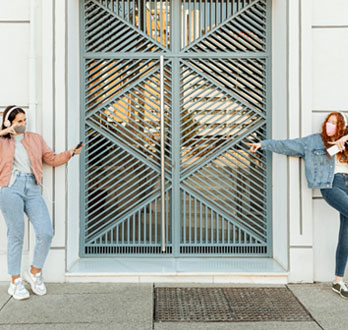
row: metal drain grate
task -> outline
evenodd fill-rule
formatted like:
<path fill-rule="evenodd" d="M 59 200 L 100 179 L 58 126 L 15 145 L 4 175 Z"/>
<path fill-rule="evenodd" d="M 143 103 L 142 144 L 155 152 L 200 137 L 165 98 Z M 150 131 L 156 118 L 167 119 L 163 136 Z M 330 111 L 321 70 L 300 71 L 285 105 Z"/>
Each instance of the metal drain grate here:
<path fill-rule="evenodd" d="M 207 322 L 212 321 L 229 322 L 240 322 L 247 321 L 251 322 L 260 321 L 313 321 L 310 315 L 287 288 L 164 288 L 155 288 L 154 294 L 155 300 L 155 321 L 160 322 L 166 321 Z"/>

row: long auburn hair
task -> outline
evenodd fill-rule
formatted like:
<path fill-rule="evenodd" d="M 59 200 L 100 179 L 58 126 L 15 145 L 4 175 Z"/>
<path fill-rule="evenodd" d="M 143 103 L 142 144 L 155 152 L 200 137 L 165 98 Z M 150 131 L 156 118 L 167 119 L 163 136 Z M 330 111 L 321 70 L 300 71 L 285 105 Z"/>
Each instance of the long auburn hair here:
<path fill-rule="evenodd" d="M 342 114 L 338 112 L 330 112 L 332 113 L 328 114 L 322 125 L 322 126 L 321 136 L 326 148 L 327 149 L 333 146 L 329 143 L 337 140 L 348 133 L 348 130 L 345 124 L 345 121 Z M 336 131 L 335 135 L 334 135 L 330 137 L 327 135 L 326 128 L 326 124 L 331 116 L 335 116 L 337 118 Z M 340 161 L 341 162 L 348 163 L 348 151 L 346 148 L 345 150 L 336 154 L 336 155 Z"/>

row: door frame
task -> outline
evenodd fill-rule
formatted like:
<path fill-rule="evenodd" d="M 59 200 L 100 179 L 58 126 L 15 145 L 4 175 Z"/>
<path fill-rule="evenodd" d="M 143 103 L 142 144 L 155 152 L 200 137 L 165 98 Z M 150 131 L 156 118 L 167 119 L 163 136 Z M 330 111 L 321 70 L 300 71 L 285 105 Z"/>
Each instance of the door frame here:
<path fill-rule="evenodd" d="M 273 121 L 278 123 L 281 118 L 281 124 L 273 127 L 273 135 L 275 138 L 284 136 L 287 124 L 286 115 L 288 107 L 287 97 L 282 98 L 280 91 L 287 91 L 287 55 L 288 48 L 282 47 L 284 38 L 286 41 L 289 28 L 287 22 L 288 8 L 285 0 L 273 0 L 272 13 L 273 18 L 272 22 L 277 21 L 276 27 L 272 24 L 273 71 L 272 80 L 272 89 L 273 107 L 278 110 L 273 113 Z M 68 2 L 68 8 L 67 12 L 68 18 L 68 38 L 67 50 L 69 61 L 68 60 L 67 83 L 72 89 L 68 88 L 68 95 L 73 96 L 80 87 L 81 81 L 79 71 L 79 58 L 80 54 L 78 41 L 79 39 L 79 33 L 76 27 L 76 21 L 79 20 L 79 0 Z M 69 187 L 68 194 L 68 208 L 67 212 L 70 220 L 67 224 L 67 234 L 66 238 L 67 248 L 67 269 L 79 256 L 84 256 L 79 251 L 77 242 L 79 242 L 79 224 L 80 219 L 78 207 L 76 207 L 78 199 L 78 195 L 73 187 Z M 273 219 L 287 218 L 287 175 L 284 176 L 284 161 L 278 158 L 273 160 L 274 166 L 273 177 L 281 180 L 273 180 L 273 191 L 277 191 L 273 198 L 272 209 Z M 283 237 L 280 239 L 274 239 L 273 244 L 276 251 L 287 249 L 288 245 L 288 241 L 287 236 L 288 230 L 284 231 L 282 227 L 276 226 L 274 229 L 273 237 Z M 67 97 L 68 113 L 68 121 L 80 121 L 80 113 L 76 106 L 76 101 L 71 97 Z M 68 173 L 70 182 L 79 177 L 80 169 L 75 166 L 70 166 Z M 73 127 L 69 126 L 69 144 L 75 142 L 76 138 L 76 131 Z M 282 264 L 287 264 L 287 260 L 284 257 L 284 253 L 278 254 L 278 258 Z M 278 91 L 276 98 L 274 91 Z M 278 192 L 283 190 L 284 194 Z M 280 109 L 285 109 L 282 111 L 277 111 Z"/>

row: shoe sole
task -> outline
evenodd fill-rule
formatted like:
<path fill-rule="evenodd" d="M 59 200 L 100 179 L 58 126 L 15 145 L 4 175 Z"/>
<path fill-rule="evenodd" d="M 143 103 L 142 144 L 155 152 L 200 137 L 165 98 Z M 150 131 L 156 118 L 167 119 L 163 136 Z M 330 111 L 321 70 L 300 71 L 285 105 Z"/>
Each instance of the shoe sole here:
<path fill-rule="evenodd" d="M 332 288 L 333 291 L 338 294 L 344 299 L 348 299 L 348 297 L 343 296 L 340 291 L 336 290 L 337 289 Z"/>
<path fill-rule="evenodd" d="M 10 294 L 8 294 L 16 300 L 25 300 L 30 298 L 30 295 L 23 297 L 15 297 L 15 295 Z"/>
<path fill-rule="evenodd" d="M 47 291 L 43 293 L 37 292 L 33 289 L 33 285 L 34 286 L 31 281 L 26 278 L 27 277 L 26 273 L 24 273 L 23 276 L 23 280 L 30 285 L 30 287 L 32 291 L 35 295 L 42 296 L 46 294 L 47 292 Z M 27 276 L 29 277 L 31 276 L 29 275 Z"/>
<path fill-rule="evenodd" d="M 18 300 L 26 300 L 30 298 L 30 296 L 26 297 L 16 298 L 15 296 L 11 296 L 15 299 Z"/>

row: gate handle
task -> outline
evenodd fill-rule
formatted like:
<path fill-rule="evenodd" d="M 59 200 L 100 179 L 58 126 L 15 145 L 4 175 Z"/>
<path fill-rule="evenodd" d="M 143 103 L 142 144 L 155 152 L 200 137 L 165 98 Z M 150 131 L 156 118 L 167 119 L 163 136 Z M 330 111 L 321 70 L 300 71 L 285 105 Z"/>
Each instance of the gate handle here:
<path fill-rule="evenodd" d="M 161 212 L 162 234 L 162 252 L 165 252 L 166 248 L 166 235 L 165 226 L 166 222 L 165 197 L 165 157 L 164 159 L 165 153 L 165 134 L 164 130 L 165 126 L 164 125 L 164 95 L 163 97 L 164 89 L 164 73 L 163 75 L 164 67 L 164 58 L 162 54 L 160 57 L 160 130 L 161 152 Z"/>

